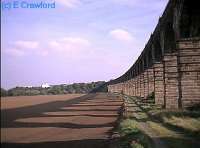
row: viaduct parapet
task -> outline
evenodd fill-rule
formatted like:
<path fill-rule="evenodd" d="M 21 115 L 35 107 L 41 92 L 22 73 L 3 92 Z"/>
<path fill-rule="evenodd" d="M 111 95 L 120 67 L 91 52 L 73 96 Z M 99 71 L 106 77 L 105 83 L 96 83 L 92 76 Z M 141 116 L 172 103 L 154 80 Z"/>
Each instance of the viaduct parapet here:
<path fill-rule="evenodd" d="M 163 14 L 150 38 L 141 54 L 136 61 L 128 71 L 117 79 L 108 82 L 108 92 L 118 92 L 133 96 L 138 96 L 144 99 L 148 97 L 150 94 L 154 94 L 156 104 L 159 104 L 166 108 L 180 108 L 190 106 L 197 103 L 200 103 L 200 7 L 197 0 L 170 0 L 167 5 Z"/>

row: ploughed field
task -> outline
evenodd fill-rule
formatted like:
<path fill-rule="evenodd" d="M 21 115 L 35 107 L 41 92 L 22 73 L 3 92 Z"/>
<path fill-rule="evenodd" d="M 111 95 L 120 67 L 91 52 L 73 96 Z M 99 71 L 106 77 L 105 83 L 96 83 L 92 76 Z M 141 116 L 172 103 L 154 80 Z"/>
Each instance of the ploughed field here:
<path fill-rule="evenodd" d="M 105 93 L 101 93 L 97 94 L 89 94 L 85 95 L 73 94 L 66 95 L 44 96 L 25 96 L 1 98 L 1 143 L 3 147 L 13 148 L 17 147 L 24 148 L 28 147 L 29 148 L 56 148 L 99 148 L 103 147 L 104 148 L 109 147 L 110 140 L 109 142 L 111 132 L 116 123 L 118 119 L 118 114 L 122 104 L 122 100 L 118 97 L 114 95 L 110 95 Z"/>

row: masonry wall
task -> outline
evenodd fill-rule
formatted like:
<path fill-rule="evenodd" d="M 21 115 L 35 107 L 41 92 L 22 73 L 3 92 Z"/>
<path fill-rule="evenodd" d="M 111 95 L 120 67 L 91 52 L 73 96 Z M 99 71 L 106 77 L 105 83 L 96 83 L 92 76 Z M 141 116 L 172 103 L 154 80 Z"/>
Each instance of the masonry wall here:
<path fill-rule="evenodd" d="M 148 86 L 149 84 L 148 88 L 149 86 L 148 94 L 152 94 L 155 90 L 154 89 L 154 80 L 155 82 L 154 77 L 154 72 L 153 67 L 150 67 L 148 70 Z"/>
<path fill-rule="evenodd" d="M 166 108 L 182 108 L 190 106 L 200 102 L 200 38 L 189 38 L 187 39 L 183 39 L 177 42 L 177 49 L 172 53 L 165 54 L 161 62 L 154 62 L 153 66 L 143 72 L 139 75 L 134 77 L 133 78 L 122 83 L 107 86 L 108 87 L 109 92 L 116 92 L 121 93 L 123 90 L 123 93 L 128 95 L 141 97 L 145 99 L 153 92 L 155 93 L 155 103 L 163 106 Z"/>
<path fill-rule="evenodd" d="M 185 39 L 178 41 L 179 65 L 180 76 L 181 94 L 182 101 L 181 102 L 183 107 L 185 107 L 198 103 L 200 103 L 200 39 L 198 38 L 196 39 Z"/>
<path fill-rule="evenodd" d="M 143 74 L 144 80 L 144 98 L 147 98 L 149 94 L 149 84 L 148 73 L 148 69 L 144 71 L 144 76 Z"/>
<path fill-rule="evenodd" d="M 155 99 L 155 103 L 163 106 L 165 105 L 164 98 L 164 70 L 163 63 L 161 62 L 156 62 L 155 64 L 154 62 L 153 68 L 154 76 L 153 74 L 154 78 L 154 87 Z"/>
<path fill-rule="evenodd" d="M 180 98 L 179 85 L 179 78 L 178 80 L 179 75 L 178 68 L 177 57 L 177 53 L 175 52 L 176 53 L 166 54 L 163 59 L 164 67 L 164 99 L 165 107 L 168 108 L 178 108 L 178 103 Z"/>

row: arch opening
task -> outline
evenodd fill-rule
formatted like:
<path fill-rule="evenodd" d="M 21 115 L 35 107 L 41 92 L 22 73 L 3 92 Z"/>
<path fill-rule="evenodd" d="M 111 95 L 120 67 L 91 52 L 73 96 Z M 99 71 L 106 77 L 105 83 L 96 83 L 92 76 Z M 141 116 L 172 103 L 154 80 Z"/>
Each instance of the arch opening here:
<path fill-rule="evenodd" d="M 156 59 L 154 59 L 156 62 L 161 61 L 162 57 L 162 51 L 160 43 L 158 39 L 156 39 L 154 43 L 154 50 L 153 48 L 154 52 L 154 58 Z"/>
<path fill-rule="evenodd" d="M 167 23 L 166 24 L 164 30 L 164 53 L 172 53 L 176 48 L 175 33 L 173 28 L 173 24 L 169 22 Z"/>
<path fill-rule="evenodd" d="M 180 28 L 180 38 L 185 38 L 196 37 L 200 36 L 200 11 L 198 1 L 185 0 L 183 4 L 180 20 L 179 26 Z"/>

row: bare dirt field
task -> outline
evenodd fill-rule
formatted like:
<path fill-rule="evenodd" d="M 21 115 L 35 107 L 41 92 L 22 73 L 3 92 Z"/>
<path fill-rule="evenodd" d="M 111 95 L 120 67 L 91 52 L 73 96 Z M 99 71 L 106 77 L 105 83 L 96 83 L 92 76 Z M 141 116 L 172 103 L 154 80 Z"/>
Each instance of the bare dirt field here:
<path fill-rule="evenodd" d="M 116 124 L 118 117 L 118 113 L 120 109 L 122 102 L 118 97 L 103 93 L 101 94 L 75 95 L 42 96 L 34 96 L 1 98 L 1 143 L 3 147 L 14 148 L 18 147 L 23 148 L 55 148 L 53 147 L 62 148 L 105 148 L 109 146 L 109 138 L 111 131 Z"/>

